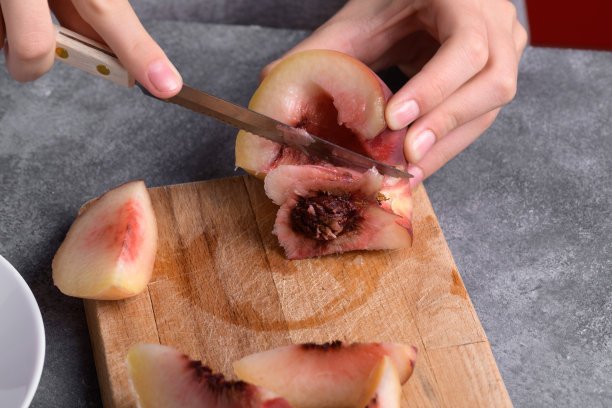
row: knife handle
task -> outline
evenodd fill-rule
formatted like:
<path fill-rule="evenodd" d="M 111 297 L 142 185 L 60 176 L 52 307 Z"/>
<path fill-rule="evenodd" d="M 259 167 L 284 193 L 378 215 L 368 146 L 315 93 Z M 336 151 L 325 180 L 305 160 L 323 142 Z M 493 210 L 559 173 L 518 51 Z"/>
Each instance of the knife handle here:
<path fill-rule="evenodd" d="M 120 85 L 130 88 L 134 86 L 135 81 L 132 75 L 123 67 L 114 53 L 105 45 L 60 26 L 54 24 L 56 45 L 55 54 L 55 59 L 94 75 Z"/>

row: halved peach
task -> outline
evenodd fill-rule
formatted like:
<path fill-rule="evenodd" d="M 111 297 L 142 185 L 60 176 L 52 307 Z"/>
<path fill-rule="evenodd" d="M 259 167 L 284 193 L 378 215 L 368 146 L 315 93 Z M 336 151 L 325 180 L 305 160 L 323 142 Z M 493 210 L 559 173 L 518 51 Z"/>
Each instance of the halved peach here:
<path fill-rule="evenodd" d="M 143 290 L 151 278 L 157 247 L 157 223 L 148 191 L 143 181 L 139 180 L 126 183 L 111 190 L 89 203 L 87 207 L 79 213 L 54 257 L 52 264 L 53 278 L 54 283 L 64 294 L 84 298 L 112 300 L 121 299 L 138 294 Z"/>
<path fill-rule="evenodd" d="M 138 399 L 138 403 L 141 408 L 199 408 L 203 407 L 218 408 L 291 408 L 287 401 L 270 391 L 242 381 L 227 381 L 222 374 L 214 374 L 210 368 L 202 365 L 200 361 L 191 361 L 189 357 L 170 347 L 157 344 L 135 344 L 129 349 L 127 359 L 128 373 L 131 385 Z"/>
<path fill-rule="evenodd" d="M 372 389 L 371 383 L 378 379 L 370 379 L 370 375 L 384 356 L 388 356 L 398 374 L 401 383 L 406 382 L 412 373 L 416 357 L 416 348 L 407 345 L 396 343 L 355 343 L 346 345 L 338 341 L 321 345 L 313 344 L 291 345 L 249 355 L 233 363 L 235 374 L 244 381 L 267 388 L 282 396 L 295 408 L 356 408 L 362 399 L 364 390 Z"/>

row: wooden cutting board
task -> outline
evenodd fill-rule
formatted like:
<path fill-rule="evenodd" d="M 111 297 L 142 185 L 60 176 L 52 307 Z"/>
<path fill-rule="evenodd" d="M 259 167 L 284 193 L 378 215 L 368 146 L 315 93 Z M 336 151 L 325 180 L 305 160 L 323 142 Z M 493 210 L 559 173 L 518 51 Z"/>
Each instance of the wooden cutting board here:
<path fill-rule="evenodd" d="M 490 349 L 489 343 L 455 265 L 424 188 L 420 186 L 414 193 L 414 245 L 408 250 L 357 252 L 299 261 L 288 261 L 271 232 L 277 208 L 264 194 L 262 181 L 249 176 L 224 179 L 150 189 L 159 229 L 159 245 L 153 277 L 146 290 L 138 296 L 121 301 L 84 301 L 104 407 L 134 407 L 136 403 L 128 382 L 125 360 L 129 345 L 138 342 L 160 343 L 171 346 L 233 379 L 231 362 L 251 353 L 293 343 L 330 341 L 337 339 L 349 342 L 393 341 L 415 345 L 419 349 L 415 371 L 403 389 L 403 407 L 506 407 L 512 405 Z"/>

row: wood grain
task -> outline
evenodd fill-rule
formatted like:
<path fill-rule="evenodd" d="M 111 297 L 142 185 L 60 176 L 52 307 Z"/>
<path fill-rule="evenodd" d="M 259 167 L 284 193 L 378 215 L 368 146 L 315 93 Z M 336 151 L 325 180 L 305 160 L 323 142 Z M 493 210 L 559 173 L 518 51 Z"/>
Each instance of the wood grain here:
<path fill-rule="evenodd" d="M 508 407 L 512 405 L 492 355 L 490 346 L 458 272 L 423 186 L 415 191 L 414 223 L 415 239 L 412 248 L 406 250 L 347 253 L 306 260 L 288 261 L 271 232 L 277 208 L 264 194 L 262 181 L 248 176 L 150 189 L 159 229 L 160 239 L 153 279 L 145 292 L 133 298 L 118 302 L 84 301 L 88 319 L 104 407 L 132 407 L 136 405 L 127 380 L 125 356 L 130 345 L 136 342 L 157 342 L 174 347 L 233 378 L 231 362 L 247 354 L 291 343 L 332 341 L 393 341 L 416 345 L 419 351 L 415 372 L 403 389 L 402 407 Z"/>

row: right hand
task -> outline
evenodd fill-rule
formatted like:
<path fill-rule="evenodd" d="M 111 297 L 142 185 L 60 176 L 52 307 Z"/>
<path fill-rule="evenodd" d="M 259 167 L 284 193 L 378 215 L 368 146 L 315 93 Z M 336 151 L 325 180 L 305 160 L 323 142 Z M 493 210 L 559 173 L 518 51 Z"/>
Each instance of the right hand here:
<path fill-rule="evenodd" d="M 0 0 L 0 48 L 4 48 L 8 73 L 19 82 L 33 81 L 49 71 L 54 62 L 55 42 L 51 11 L 63 26 L 89 38 L 106 44 L 111 48 L 127 71 L 152 94 L 161 98 L 168 98 L 178 93 L 182 86 L 182 78 L 160 47 L 151 37 L 144 28 L 127 0 L 47 0 Z"/>

